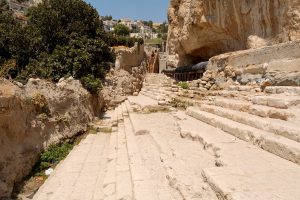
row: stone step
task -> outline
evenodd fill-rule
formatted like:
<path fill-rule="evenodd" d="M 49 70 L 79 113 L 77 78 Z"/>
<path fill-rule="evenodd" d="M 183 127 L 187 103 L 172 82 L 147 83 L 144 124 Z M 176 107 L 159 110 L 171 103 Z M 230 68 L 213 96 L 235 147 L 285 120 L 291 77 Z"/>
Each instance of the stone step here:
<path fill-rule="evenodd" d="M 266 131 L 271 132 L 275 134 L 280 135 L 295 141 L 300 142 L 300 125 L 289 122 L 276 119 L 262 118 L 261 117 L 246 113 L 216 106 L 208 105 L 201 105 L 199 108 L 200 110 L 212 113 L 213 114 L 247 125 Z"/>
<path fill-rule="evenodd" d="M 121 105 L 118 105 L 116 109 L 117 113 L 118 122 L 124 121 L 123 120 L 123 114 Z"/>
<path fill-rule="evenodd" d="M 289 199 L 293 200 L 300 199 L 300 191 L 298 186 L 300 183 L 300 166 L 272 154 L 248 143 L 238 139 L 216 127 L 210 125 L 194 118 L 186 115 L 182 112 L 177 112 L 176 117 L 180 119 L 178 122 L 182 132 L 187 134 L 181 136 L 186 139 L 191 139 L 196 142 L 200 142 L 206 149 L 213 148 L 215 155 L 218 157 L 219 163 L 223 165 L 219 167 L 207 168 L 203 170 L 203 175 L 206 180 L 219 196 L 219 199 L 248 200 L 258 199 L 262 200 L 269 199 Z"/>
<path fill-rule="evenodd" d="M 271 169 L 266 166 L 261 167 L 259 163 L 259 167 L 255 166 L 249 166 L 243 167 L 235 166 L 215 168 L 209 168 L 203 170 L 203 175 L 206 180 L 209 184 L 215 191 L 220 197 L 220 199 L 241 200 L 264 200 L 268 199 L 289 200 L 297 200 L 300 198 L 300 194 L 299 190 L 296 185 L 300 185 L 299 176 L 299 169 L 295 168 L 288 169 Z"/>
<path fill-rule="evenodd" d="M 212 126 L 219 128 L 224 131 L 240 139 L 251 143 L 258 146 L 263 149 L 278 156 L 298 164 L 300 164 L 300 145 L 299 143 L 281 136 L 268 132 L 243 124 L 237 122 L 211 113 L 199 110 L 199 108 L 195 107 L 189 107 L 187 110 L 187 114 L 195 118 Z"/>
<path fill-rule="evenodd" d="M 116 195 L 116 173 L 117 153 L 117 130 L 114 130 L 111 134 L 110 140 L 109 143 L 109 148 L 108 152 L 107 163 L 106 172 L 103 184 L 103 189 L 104 199 L 115 199 Z"/>
<path fill-rule="evenodd" d="M 146 92 L 141 92 L 141 94 L 142 94 L 153 99 L 158 101 L 165 100 L 165 96 L 164 96 L 160 94 L 148 91 Z"/>
<path fill-rule="evenodd" d="M 116 177 L 116 198 L 119 199 L 133 199 L 132 180 L 132 176 L 130 170 L 129 162 L 127 145 L 125 132 L 124 129 L 124 123 L 122 122 L 118 124 L 118 129 L 117 150 L 117 156 Z"/>
<path fill-rule="evenodd" d="M 239 85 L 235 86 L 229 86 L 228 90 L 231 91 L 237 91 L 241 92 L 239 91 L 251 92 L 256 93 L 260 93 L 261 91 L 260 87 L 254 86 L 244 86 Z"/>
<path fill-rule="evenodd" d="M 90 199 L 94 200 L 103 198 L 103 191 L 102 189 L 106 165 L 107 164 L 108 142 L 110 137 L 109 134 L 91 134 L 72 150 L 65 160 L 64 160 L 56 167 L 54 171 L 46 181 L 40 188 L 33 198 L 35 200 L 52 200 L 59 199 L 63 200 L 74 199 Z"/>
<path fill-rule="evenodd" d="M 265 88 L 264 92 L 270 94 L 278 94 L 285 93 L 289 94 L 300 95 L 300 87 L 288 86 L 270 86 Z"/>
<path fill-rule="evenodd" d="M 275 95 L 272 95 L 268 96 L 264 95 L 260 96 L 256 96 L 251 99 L 252 103 L 256 104 L 261 105 L 278 108 L 285 109 L 295 106 L 300 105 L 300 97 L 299 95 L 295 96 L 295 95 L 290 96 L 285 94 L 279 94 Z"/>
<path fill-rule="evenodd" d="M 244 112 L 266 118 L 272 118 L 276 119 L 287 120 L 295 115 L 292 114 L 292 113 L 287 110 L 283 109 L 279 109 L 271 107 L 259 105 L 253 105 L 251 102 L 247 101 L 230 99 L 219 97 L 220 98 L 216 98 L 208 104 L 215 105 L 221 107 L 230 109 Z"/>
<path fill-rule="evenodd" d="M 124 125 L 127 143 L 129 159 L 129 163 L 131 171 L 133 184 L 134 195 L 134 199 L 139 200 L 153 200 L 158 199 L 156 194 L 154 182 L 151 180 L 151 176 L 149 171 L 148 170 L 144 165 L 142 161 L 138 146 L 137 146 L 133 128 L 130 120 L 131 119 L 126 117 L 124 120 Z"/>
<path fill-rule="evenodd" d="M 149 106 L 157 106 L 158 102 L 155 100 L 149 97 L 142 94 L 139 94 L 139 96 L 132 96 L 128 97 L 128 101 L 125 101 L 126 104 L 126 102 L 129 103 L 130 105 L 134 105 L 139 107 L 142 108 Z M 129 109 L 133 109 L 132 107 Z"/>

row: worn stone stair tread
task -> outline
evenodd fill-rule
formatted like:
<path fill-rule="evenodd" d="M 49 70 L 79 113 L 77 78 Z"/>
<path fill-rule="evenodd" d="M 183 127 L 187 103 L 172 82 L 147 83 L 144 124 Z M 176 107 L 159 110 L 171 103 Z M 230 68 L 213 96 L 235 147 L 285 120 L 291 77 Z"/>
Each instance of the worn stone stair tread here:
<path fill-rule="evenodd" d="M 72 199 L 78 199 L 82 197 L 87 197 L 92 200 L 94 195 L 96 196 L 102 192 L 96 193 L 96 190 L 101 190 L 102 186 L 102 181 L 104 177 L 107 153 L 108 149 L 108 145 L 106 144 L 109 139 L 109 135 L 103 134 L 98 134 L 96 135 L 90 135 L 79 144 L 77 148 L 72 151 L 65 160 L 63 160 L 46 181 L 35 195 L 33 199 L 38 200 L 46 199 L 51 200 L 59 199 L 63 200 Z M 89 188 L 89 191 L 84 189 Z"/>
<path fill-rule="evenodd" d="M 226 118 L 224 118 L 214 114 L 199 110 L 199 108 L 193 107 L 189 107 L 187 110 L 187 114 L 206 123 L 221 129 L 226 132 L 233 135 L 238 138 L 251 143 L 257 145 L 263 149 L 278 156 L 291 161 L 295 163 L 300 164 L 300 145 L 299 143 L 281 136 L 268 132 L 254 128 L 250 126 L 239 123 Z"/>
<path fill-rule="evenodd" d="M 132 199 L 133 195 L 132 190 L 132 182 L 129 163 L 127 145 L 126 137 L 124 129 L 124 122 L 122 122 L 118 124 L 118 131 L 117 152 L 117 156 L 116 177 L 116 195 L 117 199 Z"/>
<path fill-rule="evenodd" d="M 153 200 L 158 199 L 156 193 L 154 183 L 151 179 L 151 177 L 150 173 L 143 163 L 142 160 L 141 156 L 139 152 L 139 149 L 136 143 L 133 127 L 129 117 L 124 118 L 124 129 L 126 136 L 127 145 L 129 161 L 130 168 L 132 180 L 133 188 L 134 199 L 139 200 Z M 129 112 L 130 108 L 130 104 L 125 102 L 125 108 L 124 106 L 125 112 Z"/>
<path fill-rule="evenodd" d="M 281 108 L 285 109 L 290 107 L 299 105 L 300 103 L 300 96 L 298 95 L 294 95 L 278 94 L 274 94 L 272 95 L 265 95 L 255 96 L 252 98 L 252 102 L 255 104 L 268 106 L 277 108 Z"/>
<path fill-rule="evenodd" d="M 208 146 L 212 146 L 218 150 L 218 159 L 222 162 L 224 166 L 204 169 L 203 175 L 214 190 L 225 199 L 241 200 L 248 199 L 250 200 L 255 199 L 290 199 L 288 195 L 294 194 L 292 199 L 300 199 L 300 193 L 297 184 L 297 182 L 299 186 L 300 166 L 265 151 L 255 146 L 251 146 L 245 141 L 237 139 L 216 127 L 210 125 L 185 114 L 184 112 L 177 112 L 175 117 L 179 119 L 180 126 L 183 132 L 188 132 L 192 135 L 193 139 L 200 138 L 199 142 Z M 286 174 L 287 170 L 290 173 Z M 282 188 L 280 184 L 284 185 Z M 281 198 L 274 198 L 276 197 L 283 197 Z"/>
<path fill-rule="evenodd" d="M 115 185 L 116 183 L 116 168 L 117 150 L 117 134 L 116 132 L 112 132 L 110 138 L 109 144 L 109 148 L 107 160 L 107 164 L 105 177 L 104 182 L 104 188 L 109 187 L 111 187 L 110 184 Z"/>
<path fill-rule="evenodd" d="M 294 94 L 300 95 L 300 87 L 294 86 L 269 86 L 267 87 L 266 87 L 264 91 L 265 93 L 274 94 L 279 94 L 283 93 Z"/>
<path fill-rule="evenodd" d="M 118 105 L 117 109 L 116 107 L 117 113 L 118 122 L 122 121 L 123 120 L 123 116 L 122 109 L 121 105 Z"/>
<path fill-rule="evenodd" d="M 127 145 L 128 149 L 129 161 L 132 177 L 134 192 L 134 198 L 137 200 L 154 200 L 159 198 L 156 194 L 154 183 L 151 178 L 150 172 L 148 170 L 143 163 L 139 151 L 139 149 L 136 143 L 133 127 L 130 118 L 125 118 L 124 121 L 124 127 L 126 135 Z M 127 104 L 125 108 L 130 109 L 128 106 L 131 106 Z"/>
<path fill-rule="evenodd" d="M 230 99 L 222 97 L 217 97 L 219 98 L 216 98 L 212 101 L 206 104 L 216 105 L 221 107 L 230 109 L 244 112 L 266 118 L 268 118 L 266 117 L 278 119 L 287 120 L 293 116 L 293 114 L 287 110 L 285 109 L 280 109 L 272 107 L 270 107 L 262 105 L 255 105 L 248 101 L 242 100 Z"/>
<path fill-rule="evenodd" d="M 132 96 L 128 97 L 128 101 L 130 104 L 134 104 L 138 105 L 142 107 L 149 106 L 153 106 L 157 105 L 157 101 L 149 97 L 142 94 L 138 95 L 140 96 Z"/>
<path fill-rule="evenodd" d="M 261 169 L 255 166 L 251 166 L 242 168 L 238 166 L 227 166 L 229 167 L 214 168 L 204 169 L 203 175 L 207 180 L 211 187 L 225 199 L 238 200 L 254 200 L 252 199 L 261 200 L 271 199 L 290 200 L 298 200 L 300 197 L 300 192 L 299 188 L 300 182 L 300 176 L 299 169 L 295 168 L 285 169 Z"/>
<path fill-rule="evenodd" d="M 153 200 L 157 199 L 157 196 L 154 188 L 154 184 L 152 180 L 151 179 L 150 174 L 146 167 L 144 165 L 139 154 L 139 150 L 136 144 L 135 137 L 132 129 L 130 120 L 128 118 L 126 119 L 125 120 L 125 125 L 128 148 L 129 160 L 129 162 L 131 170 L 133 185 L 134 191 L 134 198 L 137 200 L 144 200 L 149 199 L 149 200 L 153 199 Z"/>
<path fill-rule="evenodd" d="M 217 106 L 209 105 L 202 105 L 198 108 L 204 111 L 212 113 L 221 117 L 227 118 L 234 121 L 248 125 L 253 127 L 280 135 L 288 138 L 295 141 L 300 142 L 300 124 L 298 124 L 290 122 L 277 119 L 264 118 L 254 115 L 239 111 L 229 109 Z"/>

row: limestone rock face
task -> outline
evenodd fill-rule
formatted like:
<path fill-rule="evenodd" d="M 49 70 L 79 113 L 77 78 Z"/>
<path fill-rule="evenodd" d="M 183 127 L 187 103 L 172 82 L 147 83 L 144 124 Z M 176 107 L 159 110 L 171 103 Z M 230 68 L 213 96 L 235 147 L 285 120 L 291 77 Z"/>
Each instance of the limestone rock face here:
<path fill-rule="evenodd" d="M 9 197 L 12 191 L 14 184 L 19 181 L 30 172 L 32 167 L 37 160 L 40 152 L 48 146 L 64 138 L 68 138 L 73 136 L 79 132 L 86 130 L 88 124 L 96 114 L 100 114 L 101 109 L 103 105 L 103 101 L 101 97 L 92 97 L 89 92 L 84 89 L 79 81 L 69 77 L 69 79 L 61 79 L 59 83 L 55 84 L 39 79 L 30 79 L 26 85 L 19 83 L 13 83 L 4 79 L 0 79 L 0 175 L 0 199 Z"/>
<path fill-rule="evenodd" d="M 208 59 L 213 56 L 227 52 L 259 47 L 294 40 L 300 39 L 300 0 L 276 0 L 272 1 L 268 0 L 221 0 L 171 0 L 168 13 L 169 21 L 168 46 L 168 51 L 172 65 L 183 65 Z"/>
<path fill-rule="evenodd" d="M 145 56 L 144 49 L 144 45 L 140 45 L 136 43 L 134 47 L 130 48 L 124 46 L 118 47 L 114 47 L 114 48 L 116 55 L 116 61 L 115 63 L 116 69 L 123 69 L 129 71 L 130 71 L 132 67 L 135 67 L 140 66 L 140 65 L 143 60 Z"/>
<path fill-rule="evenodd" d="M 142 62 L 141 66 L 133 67 L 127 70 L 121 69 L 112 69 L 106 76 L 103 89 L 101 91 L 103 95 L 105 103 L 108 107 L 114 107 L 125 100 L 127 95 L 133 95 L 134 93 L 138 93 L 141 89 L 144 78 L 146 71 L 146 63 Z"/>

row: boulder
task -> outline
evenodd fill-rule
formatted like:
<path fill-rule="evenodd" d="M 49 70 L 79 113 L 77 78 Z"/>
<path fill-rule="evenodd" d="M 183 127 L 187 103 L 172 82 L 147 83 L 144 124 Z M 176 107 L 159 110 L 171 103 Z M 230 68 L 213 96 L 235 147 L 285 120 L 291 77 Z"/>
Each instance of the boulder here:
<path fill-rule="evenodd" d="M 189 64 L 193 64 L 202 60 L 207 60 L 212 57 L 223 53 L 252 48 L 259 48 L 263 46 L 275 44 L 300 39 L 300 1 L 292 0 L 276 0 L 272 1 L 260 0 L 242 0 L 238 1 L 228 0 L 171 0 L 168 12 L 169 24 L 169 28 L 167 46 L 167 51 L 169 55 L 169 61 L 172 65 L 181 66 Z"/>

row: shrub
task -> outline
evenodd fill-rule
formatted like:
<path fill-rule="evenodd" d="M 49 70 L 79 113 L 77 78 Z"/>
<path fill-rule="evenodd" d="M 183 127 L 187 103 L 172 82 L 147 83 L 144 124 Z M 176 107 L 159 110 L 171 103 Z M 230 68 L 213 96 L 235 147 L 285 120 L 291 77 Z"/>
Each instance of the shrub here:
<path fill-rule="evenodd" d="M 189 84 L 186 82 L 179 82 L 178 85 L 179 86 L 184 89 L 189 89 Z"/>
<path fill-rule="evenodd" d="M 12 59 L 16 61 L 16 66 L 9 70 L 14 73 L 11 77 L 16 79 L 24 84 L 29 78 L 44 78 L 57 82 L 61 77 L 72 76 L 79 80 L 85 77 L 90 77 L 84 81 L 89 90 L 95 92 L 95 88 L 100 88 L 100 79 L 104 78 L 106 73 L 110 68 L 115 59 L 114 55 L 106 41 L 112 41 L 112 43 L 119 43 L 106 35 L 102 23 L 96 10 L 84 1 L 80 0 L 50 0 L 43 1 L 35 7 L 30 8 L 28 14 L 29 19 L 27 25 L 22 25 L 14 19 L 11 11 L 0 4 L 0 66 L 8 60 Z M 1 74 L 7 74 L 8 67 L 0 67 Z M 132 45 L 135 43 L 128 39 L 123 42 Z"/>
<path fill-rule="evenodd" d="M 104 41 L 110 46 L 122 46 L 133 47 L 136 42 L 143 45 L 144 41 L 142 38 L 134 38 L 122 36 L 115 36 L 111 34 L 107 34 L 104 38 Z"/>
<path fill-rule="evenodd" d="M 119 36 L 129 36 L 130 32 L 130 29 L 126 26 L 122 24 L 117 24 L 114 28 L 114 33 Z"/>
<path fill-rule="evenodd" d="M 99 90 L 102 86 L 101 80 L 99 78 L 95 78 L 93 75 L 89 75 L 87 76 L 82 78 L 81 81 L 84 87 L 93 94 L 97 94 Z"/>
<path fill-rule="evenodd" d="M 44 170 L 49 169 L 47 168 L 53 167 L 62 160 L 66 157 L 73 148 L 74 145 L 69 143 L 62 143 L 64 144 L 51 145 L 46 151 L 42 153 L 38 161 L 35 165 L 32 172 L 33 175 L 43 175 Z"/>

